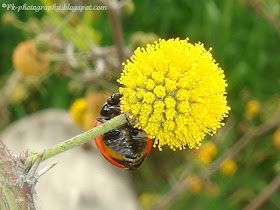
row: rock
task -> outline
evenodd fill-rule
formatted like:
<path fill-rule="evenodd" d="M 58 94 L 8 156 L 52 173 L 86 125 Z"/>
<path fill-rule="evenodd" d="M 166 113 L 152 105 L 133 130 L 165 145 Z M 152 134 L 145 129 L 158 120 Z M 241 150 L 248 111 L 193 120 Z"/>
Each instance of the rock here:
<path fill-rule="evenodd" d="M 97 149 L 86 151 L 81 147 L 77 147 L 53 158 L 44 162 L 41 166 L 42 168 L 55 162 L 60 161 L 57 165 L 46 174 L 40 178 L 37 187 L 37 197 L 35 200 L 38 210 L 96 210 L 108 210 L 112 209 L 133 210 L 138 208 L 136 196 L 131 186 L 130 181 L 129 172 L 115 167 L 108 163 L 99 152 Z M 17 155 L 28 148 L 37 151 L 41 151 L 82 132 L 73 124 L 69 114 L 65 111 L 53 110 L 46 110 L 30 116 L 12 124 L 1 133 L 0 137 L 11 151 Z"/>

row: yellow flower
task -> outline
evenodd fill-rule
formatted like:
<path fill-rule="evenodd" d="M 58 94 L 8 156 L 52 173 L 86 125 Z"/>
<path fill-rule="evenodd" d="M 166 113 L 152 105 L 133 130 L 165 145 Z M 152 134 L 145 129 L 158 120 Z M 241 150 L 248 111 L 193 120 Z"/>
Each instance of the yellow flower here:
<path fill-rule="evenodd" d="M 216 157 L 217 153 L 217 146 L 211 141 L 209 141 L 205 143 L 202 147 L 200 151 L 201 154 L 207 154 L 212 158 Z"/>
<path fill-rule="evenodd" d="M 71 115 L 73 120 L 77 125 L 82 126 L 83 126 L 84 122 L 85 115 L 87 108 L 87 102 L 85 98 L 80 98 L 76 100 L 75 100 L 73 104 L 71 105 L 70 110 Z"/>
<path fill-rule="evenodd" d="M 87 95 L 87 108 L 86 112 L 84 116 L 83 126 L 82 126 L 84 130 L 88 130 L 94 127 L 94 123 L 96 118 L 100 115 L 100 112 L 104 104 L 107 100 L 108 97 L 109 96 L 104 93 L 98 92 L 92 92 Z"/>
<path fill-rule="evenodd" d="M 236 173 L 237 169 L 237 165 L 235 161 L 231 159 L 226 159 L 228 160 L 224 161 L 221 167 L 221 171 L 226 175 L 228 176 L 232 176 Z"/>
<path fill-rule="evenodd" d="M 154 193 L 144 193 L 139 196 L 139 201 L 141 205 L 143 208 L 144 209 L 150 209 L 152 205 L 156 202 L 159 197 L 159 195 Z"/>
<path fill-rule="evenodd" d="M 210 153 L 199 153 L 199 160 L 203 163 L 201 164 L 207 165 L 211 163 L 213 159 L 209 154 Z"/>
<path fill-rule="evenodd" d="M 50 63 L 48 59 L 47 58 L 45 53 L 38 52 L 35 47 L 34 40 L 29 40 L 31 41 L 26 41 L 19 44 L 16 48 L 13 54 L 13 62 L 15 69 L 19 71 L 23 74 L 27 76 L 34 76 L 39 75 L 46 72 L 49 68 Z"/>
<path fill-rule="evenodd" d="M 255 100 L 253 100 L 249 101 L 246 105 L 246 114 L 251 117 L 251 116 L 255 116 L 255 115 L 259 114 L 261 105 L 260 104 L 259 102 Z"/>
<path fill-rule="evenodd" d="M 203 164 L 207 165 L 212 162 L 212 160 L 216 157 L 217 153 L 217 147 L 213 142 L 209 141 L 207 142 L 197 151 L 199 156 L 198 156 L 200 160 Z"/>
<path fill-rule="evenodd" d="M 273 135 L 274 146 L 278 149 L 280 149 L 280 129 L 279 127 Z"/>
<path fill-rule="evenodd" d="M 205 143 L 199 150 L 196 151 L 195 150 L 197 159 L 201 161 L 204 165 L 207 165 L 212 162 L 212 160 L 216 157 L 217 153 L 217 146 L 211 141 L 209 141 Z"/>
<path fill-rule="evenodd" d="M 136 126 L 146 132 L 149 137 L 155 139 L 154 146 L 158 145 L 160 150 L 163 145 L 167 145 L 174 150 L 178 149 L 193 148 L 198 148 L 206 134 L 214 135 L 217 129 L 223 126 L 222 120 L 227 116 L 230 109 L 227 105 L 225 89 L 227 85 L 224 77 L 224 73 L 212 57 L 210 51 L 205 50 L 203 44 L 199 43 L 194 45 L 185 40 L 180 40 L 178 39 L 160 40 L 152 45 L 148 44 L 146 48 L 139 48 L 135 51 L 133 56 L 124 65 L 124 71 L 118 82 L 123 85 L 119 90 L 123 95 L 121 105 L 122 112 L 129 112 L 131 118 L 135 118 L 137 122 Z"/>
<path fill-rule="evenodd" d="M 199 177 L 194 175 L 191 175 L 186 178 L 186 182 L 188 183 L 189 187 L 191 193 L 196 194 L 201 191 L 201 190 L 203 186 L 202 182 Z"/>

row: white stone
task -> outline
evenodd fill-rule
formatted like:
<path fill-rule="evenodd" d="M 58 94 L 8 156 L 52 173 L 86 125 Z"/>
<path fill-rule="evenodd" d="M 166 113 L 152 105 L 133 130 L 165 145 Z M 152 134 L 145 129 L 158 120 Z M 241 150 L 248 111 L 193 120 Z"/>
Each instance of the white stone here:
<path fill-rule="evenodd" d="M 53 158 L 44 162 L 41 166 L 42 168 L 55 162 L 60 161 L 57 165 L 46 174 L 41 177 L 37 186 L 37 197 L 35 200 L 38 210 L 90 210 L 135 210 L 138 206 L 136 196 L 131 186 L 129 172 L 115 167 L 106 161 L 96 148 L 90 151 L 86 151 L 81 147 L 77 147 Z M 41 151 L 82 132 L 73 124 L 69 114 L 65 111 L 53 110 L 48 110 L 30 116 L 12 124 L 1 133 L 0 137 L 6 145 L 14 154 L 18 154 L 28 148 Z"/>

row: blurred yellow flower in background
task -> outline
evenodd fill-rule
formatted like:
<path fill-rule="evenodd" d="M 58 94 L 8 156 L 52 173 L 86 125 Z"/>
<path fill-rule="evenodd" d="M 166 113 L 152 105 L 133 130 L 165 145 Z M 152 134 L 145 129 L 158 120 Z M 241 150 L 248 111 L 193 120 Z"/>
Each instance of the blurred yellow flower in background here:
<path fill-rule="evenodd" d="M 94 123 L 96 119 L 100 114 L 100 112 L 104 104 L 107 100 L 108 96 L 104 93 L 100 92 L 92 92 L 88 93 L 86 98 L 79 98 L 71 105 L 70 110 L 71 115 L 74 122 L 84 130 L 88 130 L 94 127 Z"/>
<path fill-rule="evenodd" d="M 203 186 L 203 184 L 201 180 L 198 176 L 194 175 L 191 175 L 186 178 L 186 182 L 188 183 L 190 192 L 194 194 L 196 194 L 200 192 Z"/>
<path fill-rule="evenodd" d="M 237 169 L 237 165 L 235 161 L 231 159 L 229 159 L 225 160 L 222 164 L 221 169 L 222 173 L 228 176 L 232 176 L 236 173 Z"/>
<path fill-rule="evenodd" d="M 212 156 L 210 157 L 215 157 L 217 154 L 217 150 L 218 152 L 217 148 L 216 144 L 215 144 L 211 141 L 206 142 L 203 146 L 202 149 L 202 150 L 210 154 Z"/>
<path fill-rule="evenodd" d="M 73 120 L 76 124 L 82 127 L 84 122 L 85 115 L 87 108 L 88 105 L 86 99 L 84 98 L 78 98 L 78 99 L 74 101 L 70 108 L 70 112 Z"/>
<path fill-rule="evenodd" d="M 107 100 L 108 96 L 104 93 L 100 92 L 89 92 L 86 98 L 80 98 L 75 101 L 74 102 L 70 108 L 70 111 L 73 121 L 85 131 L 92 129 L 94 125 L 96 119 L 100 114 L 100 112 L 104 104 Z M 90 141 L 83 144 L 83 148 L 87 150 L 91 149 L 93 145 L 91 141 Z"/>
<path fill-rule="evenodd" d="M 204 154 L 200 154 L 199 159 L 202 163 L 202 164 L 207 165 L 211 163 L 213 159 L 208 153 Z"/>
<path fill-rule="evenodd" d="M 217 153 L 217 146 L 211 141 L 206 142 L 198 151 L 197 151 L 199 155 L 199 159 L 203 162 L 203 164 L 207 165 L 212 162 L 212 160 L 216 157 Z"/>
<path fill-rule="evenodd" d="M 150 209 L 152 206 L 157 200 L 160 196 L 158 194 L 154 193 L 144 193 L 140 195 L 139 198 L 139 202 L 142 208 L 145 209 Z"/>
<path fill-rule="evenodd" d="M 163 145 L 168 145 L 172 150 L 190 148 L 198 148 L 206 134 L 214 135 L 217 129 L 224 125 L 221 121 L 227 116 L 230 109 L 227 105 L 226 94 L 225 90 L 227 86 L 224 73 L 212 57 L 211 53 L 204 48 L 203 44 L 199 43 L 194 45 L 185 40 L 180 40 L 178 39 L 160 40 L 152 45 L 148 44 L 146 48 L 139 48 L 135 51 L 133 56 L 124 65 L 124 70 L 118 82 L 123 85 L 119 90 L 123 95 L 121 103 L 121 108 L 122 112 L 128 112 L 131 118 L 135 118 L 137 121 L 136 127 L 145 131 L 149 137 L 154 139 L 154 146 L 158 145 L 160 151 Z"/>
<path fill-rule="evenodd" d="M 277 149 L 280 149 L 280 126 L 275 132 L 273 135 L 273 139 L 274 145 Z"/>
<path fill-rule="evenodd" d="M 49 68 L 50 63 L 47 57 L 47 53 L 38 52 L 35 47 L 34 41 L 32 40 L 28 40 L 30 41 L 26 41 L 19 44 L 14 51 L 12 60 L 14 65 L 15 69 L 19 71 L 24 75 L 29 76 L 36 76 L 45 73 Z"/>
<path fill-rule="evenodd" d="M 258 114 L 259 114 L 261 106 L 260 102 L 259 102 L 255 100 L 253 100 L 249 101 L 246 105 L 246 112 L 247 116 L 252 117 L 257 115 Z"/>
<path fill-rule="evenodd" d="M 104 104 L 107 100 L 108 96 L 105 93 L 101 92 L 92 92 L 87 95 L 87 104 L 88 104 L 86 112 L 84 118 L 83 126 L 82 126 L 84 130 L 88 130 L 94 127 L 94 123 L 96 118 L 99 116 L 100 116 L 100 112 Z"/>

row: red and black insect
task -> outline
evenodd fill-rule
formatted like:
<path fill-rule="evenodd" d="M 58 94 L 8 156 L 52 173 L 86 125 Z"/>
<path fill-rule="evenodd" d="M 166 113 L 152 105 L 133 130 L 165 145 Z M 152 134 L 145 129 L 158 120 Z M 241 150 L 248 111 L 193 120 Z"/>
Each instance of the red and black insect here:
<path fill-rule="evenodd" d="M 152 140 L 146 137 L 146 133 L 140 129 L 134 128 L 135 122 L 131 122 L 127 121 L 127 123 L 102 135 L 95 138 L 96 145 L 102 154 L 109 162 L 118 167 L 123 168 L 127 168 L 133 170 L 139 168 L 142 163 L 147 157 L 152 147 Z M 122 95 L 120 93 L 116 93 L 109 97 L 103 107 L 100 113 L 101 116 L 96 119 L 95 123 L 95 127 L 102 124 L 120 114 L 121 114 L 120 107 L 120 99 Z"/>

